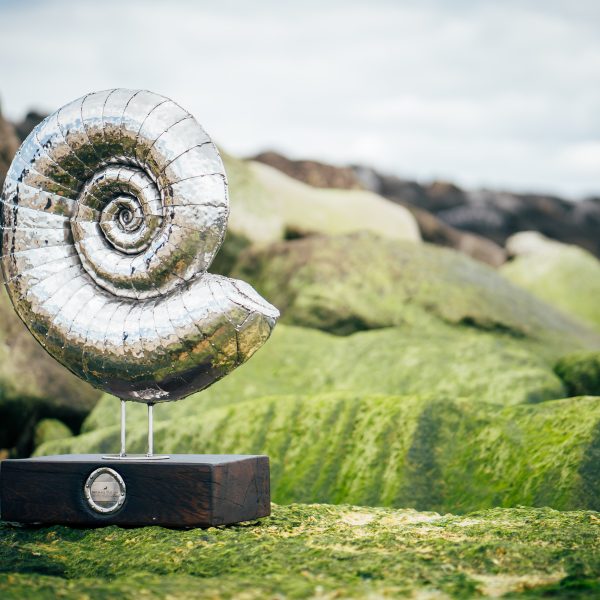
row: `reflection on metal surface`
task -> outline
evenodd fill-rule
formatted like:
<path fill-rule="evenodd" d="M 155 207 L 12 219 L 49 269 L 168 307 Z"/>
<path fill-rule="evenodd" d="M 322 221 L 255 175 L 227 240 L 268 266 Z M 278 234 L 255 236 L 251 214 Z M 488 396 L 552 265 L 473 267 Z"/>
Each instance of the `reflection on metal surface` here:
<path fill-rule="evenodd" d="M 49 116 L 31 132 L 16 155 L 8 173 L 0 200 L 2 267 L 8 292 L 18 314 L 46 350 L 74 373 L 99 388 L 126 399 L 150 403 L 176 400 L 211 384 L 248 359 L 267 340 L 280 313 L 245 282 L 206 273 L 224 238 L 229 210 L 225 171 L 216 147 L 194 118 L 171 100 L 144 90 L 113 89 L 86 95 Z"/>

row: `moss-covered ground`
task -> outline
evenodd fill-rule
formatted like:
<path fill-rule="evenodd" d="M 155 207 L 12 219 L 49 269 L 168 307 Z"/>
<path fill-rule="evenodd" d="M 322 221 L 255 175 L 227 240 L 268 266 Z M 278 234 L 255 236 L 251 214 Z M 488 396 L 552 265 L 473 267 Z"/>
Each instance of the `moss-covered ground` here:
<path fill-rule="evenodd" d="M 85 599 L 122 598 L 227 598 L 252 599 L 275 598 L 459 598 L 511 596 L 520 597 L 598 597 L 600 593 L 600 514 L 593 512 L 559 512 L 549 509 L 516 508 L 481 511 L 461 517 L 392 509 L 320 505 L 274 506 L 272 516 L 260 521 L 226 527 L 182 531 L 152 527 L 131 530 L 114 527 L 92 530 L 57 527 L 43 528 L 0 526 L 0 597 L 6 600 L 70 598 Z"/>

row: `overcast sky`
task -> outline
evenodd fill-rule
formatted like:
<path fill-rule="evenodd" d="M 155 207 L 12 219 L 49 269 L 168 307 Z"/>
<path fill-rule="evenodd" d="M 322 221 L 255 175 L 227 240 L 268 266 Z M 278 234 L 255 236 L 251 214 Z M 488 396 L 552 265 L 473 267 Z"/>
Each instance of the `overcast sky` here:
<path fill-rule="evenodd" d="M 214 2 L 105 0 L 93 2 L 0 0 L 0 98 L 4 114 L 18 120 L 31 106 L 48 112 L 87 92 L 114 87 L 146 88 L 170 97 L 190 111 L 224 149 L 241 156 L 273 148 L 296 158 L 316 158 L 339 164 L 350 162 L 365 163 L 408 178 L 453 180 L 467 187 L 481 186 L 555 192 L 577 197 L 600 192 L 600 2 L 587 0 L 503 1 L 337 2 Z"/>

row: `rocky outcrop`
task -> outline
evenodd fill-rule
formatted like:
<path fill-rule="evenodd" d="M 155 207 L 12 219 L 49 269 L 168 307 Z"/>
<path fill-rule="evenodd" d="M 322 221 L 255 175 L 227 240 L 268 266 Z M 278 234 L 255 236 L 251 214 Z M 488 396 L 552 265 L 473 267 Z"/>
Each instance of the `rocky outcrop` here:
<path fill-rule="evenodd" d="M 548 303 L 600 330 L 600 261 L 590 253 L 579 247 L 560 243 L 549 239 L 536 232 L 523 232 L 508 238 L 507 249 L 513 259 L 502 268 L 502 274 L 516 284 Z"/>
<path fill-rule="evenodd" d="M 477 235 L 459 230 L 448 225 L 432 213 L 408 203 L 398 202 L 408 209 L 417 221 L 423 241 L 436 245 L 455 249 L 479 261 L 494 267 L 498 267 L 506 261 L 507 253 L 503 247 L 488 239 Z"/>
<path fill-rule="evenodd" d="M 593 197 L 575 203 L 552 195 L 532 194 L 520 194 L 489 190 L 467 191 L 447 182 L 435 182 L 425 185 L 393 176 L 385 175 L 366 167 L 355 167 L 356 172 L 365 187 L 395 202 L 411 204 L 434 214 L 447 224 L 457 229 L 482 236 L 502 246 L 512 234 L 522 231 L 534 230 L 559 241 L 577 245 L 600 257 L 600 198 Z"/>
<path fill-rule="evenodd" d="M 252 160 L 266 164 L 282 172 L 291 177 L 314 187 L 323 188 L 352 189 L 364 189 L 353 168 L 335 166 L 312 160 L 292 160 L 276 152 L 270 151 L 261 153 L 253 157 Z"/>
<path fill-rule="evenodd" d="M 397 200 L 398 204 L 408 209 L 416 220 L 423 240 L 438 245 L 456 249 L 476 259 L 495 267 L 501 265 L 506 259 L 506 253 L 502 247 L 483 237 L 460 231 L 446 224 L 429 211 L 419 207 L 414 197 L 412 201 Z M 291 177 L 315 187 L 349 189 L 363 189 L 361 179 L 369 176 L 364 168 L 359 177 L 359 171 L 346 167 L 341 167 L 310 161 L 293 161 L 275 152 L 267 152 L 258 155 L 253 159 L 275 168 Z M 431 186 L 431 194 L 435 197 L 445 196 L 459 190 L 450 184 L 437 183 Z M 411 182 L 407 182 L 408 197 L 412 198 L 409 191 L 418 189 L 418 183 L 411 187 Z M 376 186 L 377 193 L 381 193 L 382 187 Z M 302 232 L 297 232 L 296 237 L 302 237 Z M 368 180 L 365 185 L 374 185 Z"/>
<path fill-rule="evenodd" d="M 420 241 L 418 226 L 409 211 L 403 207 L 394 205 L 372 192 L 360 190 L 319 189 L 300 182 L 271 167 L 261 163 L 240 161 L 224 154 L 223 158 L 228 176 L 231 207 L 229 222 L 229 231 L 238 236 L 242 235 L 252 242 L 260 244 L 288 238 L 327 233 L 348 233 L 363 230 L 372 231 L 386 238 Z"/>
<path fill-rule="evenodd" d="M 249 281 L 282 311 L 284 322 L 342 334 L 368 329 L 419 324 L 425 334 L 431 324 L 440 322 L 509 334 L 516 337 L 544 341 L 546 352 L 552 348 L 563 354 L 571 347 L 589 343 L 594 348 L 598 343 L 599 335 L 506 280 L 495 271 L 459 253 L 425 244 L 418 245 L 383 239 L 371 234 L 362 233 L 344 236 L 316 237 L 277 243 L 267 247 L 248 250 L 242 256 L 235 271 L 235 276 Z"/>
<path fill-rule="evenodd" d="M 25 139 L 37 124 L 38 124 L 48 115 L 40 113 L 37 111 L 29 111 L 23 119 L 19 122 L 15 124 L 15 130 L 18 137 L 21 142 L 25 140 Z"/>
<path fill-rule="evenodd" d="M 19 147 L 20 143 L 12 124 L 5 120 L 0 112 L 0 191 L 3 185 L 4 180 L 14 156 Z"/>

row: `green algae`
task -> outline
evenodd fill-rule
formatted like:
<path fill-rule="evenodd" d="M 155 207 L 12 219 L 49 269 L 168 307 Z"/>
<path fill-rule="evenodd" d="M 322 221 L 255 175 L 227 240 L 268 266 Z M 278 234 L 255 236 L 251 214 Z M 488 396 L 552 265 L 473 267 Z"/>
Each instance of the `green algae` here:
<path fill-rule="evenodd" d="M 555 365 L 554 370 L 564 383 L 570 395 L 600 395 L 600 352 L 578 352 L 562 357 Z"/>
<path fill-rule="evenodd" d="M 565 396 L 565 389 L 538 345 L 507 335 L 467 328 L 454 328 L 440 322 L 429 328 L 405 326 L 358 333 L 347 337 L 340 337 L 306 328 L 278 325 L 269 341 L 250 361 L 210 388 L 187 399 L 156 410 L 156 420 L 201 415 L 209 408 L 220 407 L 271 395 L 308 394 L 343 391 L 365 394 L 429 394 L 469 398 L 476 402 L 488 402 L 501 405 L 541 401 Z M 119 422 L 119 409 L 117 400 L 105 395 L 87 418 L 82 428 L 85 432 Z M 129 402 L 128 409 L 134 419 L 143 419 L 144 407 Z"/>
<path fill-rule="evenodd" d="M 559 512 L 549 509 L 516 508 L 481 511 L 463 517 L 392 509 L 318 505 L 294 505 L 285 507 L 274 505 L 272 517 L 238 526 L 181 531 L 152 527 L 131 530 L 112 527 L 93 530 L 70 529 L 65 527 L 25 528 L 0 525 L 0 595 L 8 600 L 20 598 L 101 598 L 118 595 L 123 598 L 259 598 L 272 597 L 305 598 L 413 597 L 466 598 L 516 593 L 523 597 L 551 587 L 584 586 L 589 590 L 600 593 L 600 516 L 593 512 Z"/>
<path fill-rule="evenodd" d="M 315 328 L 343 335 L 366 329 L 396 326 L 420 329 L 425 336 L 440 323 L 454 325 L 464 329 L 478 329 L 492 333 L 541 342 L 540 351 L 553 354 L 586 348 L 599 348 L 600 335 L 506 280 L 494 270 L 457 252 L 424 244 L 418 245 L 395 240 L 385 240 L 367 232 L 334 237 L 318 236 L 273 244 L 263 248 L 250 249 L 242 254 L 233 275 L 251 282 L 254 287 L 282 311 L 284 323 Z"/>
<path fill-rule="evenodd" d="M 579 319 L 600 329 L 600 304 L 598 300 L 600 293 L 600 261 L 590 253 L 578 247 L 547 240 L 536 242 L 539 246 L 532 252 L 518 256 L 501 268 L 502 274 L 513 282 L 546 302 Z"/>
<path fill-rule="evenodd" d="M 411 507 L 421 510 L 464 512 L 496 506 L 512 507 L 517 505 L 548 506 L 559 509 L 600 508 L 600 463 L 598 459 L 600 440 L 600 397 L 585 397 L 506 407 L 441 397 L 361 395 L 350 391 L 310 396 L 272 396 L 158 422 L 155 428 L 155 447 L 165 453 L 264 453 L 270 456 L 273 499 L 277 502 L 318 502 Z M 75 438 L 47 443 L 38 450 L 39 454 L 111 452 L 119 447 L 119 427 L 101 428 Z M 146 440 L 145 421 L 139 418 L 129 425 L 128 447 L 131 452 L 144 452 Z"/>
<path fill-rule="evenodd" d="M 38 447 L 44 443 L 48 442 L 72 437 L 73 433 L 63 422 L 57 419 L 43 419 L 38 422 L 35 428 L 33 442 L 34 448 Z"/>

